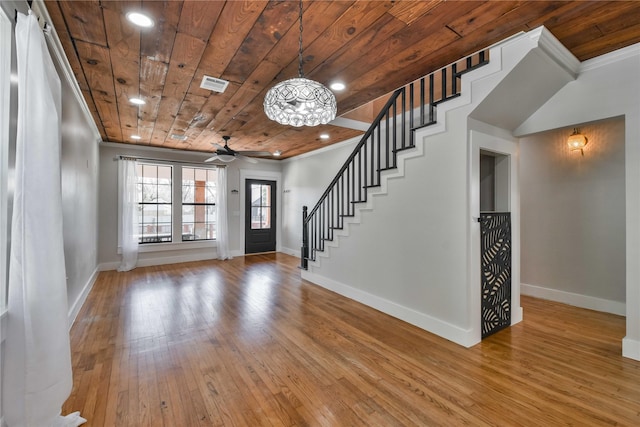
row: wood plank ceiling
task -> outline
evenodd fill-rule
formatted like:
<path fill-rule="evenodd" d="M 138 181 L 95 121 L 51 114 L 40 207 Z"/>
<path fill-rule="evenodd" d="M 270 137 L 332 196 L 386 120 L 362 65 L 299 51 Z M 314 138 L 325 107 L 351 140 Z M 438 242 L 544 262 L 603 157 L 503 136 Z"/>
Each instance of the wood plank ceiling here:
<path fill-rule="evenodd" d="M 262 108 L 264 95 L 275 83 L 296 76 L 299 29 L 297 1 L 45 1 L 46 5 L 79 84 L 104 141 L 198 151 L 214 151 L 213 143 L 221 143 L 221 135 L 232 135 L 230 146 L 235 149 L 281 151 L 286 158 L 358 135 L 363 131 L 330 125 L 307 128 L 283 126 L 268 120 Z M 335 80 L 344 81 L 347 90 L 336 93 L 339 116 L 354 110 L 367 111 L 367 103 L 415 79 L 516 33 L 544 25 L 582 61 L 640 41 L 640 1 L 351 1 L 305 0 L 304 5 L 304 71 L 306 77 L 328 84 Z M 129 10 L 142 10 L 154 18 L 155 27 L 142 31 L 131 25 L 124 16 Z M 199 88 L 204 74 L 231 82 L 223 94 Z M 139 96 L 147 100 L 144 106 L 131 105 L 129 98 Z M 175 140 L 171 135 L 185 135 L 186 141 Z M 321 133 L 330 134 L 329 140 L 319 139 Z"/>

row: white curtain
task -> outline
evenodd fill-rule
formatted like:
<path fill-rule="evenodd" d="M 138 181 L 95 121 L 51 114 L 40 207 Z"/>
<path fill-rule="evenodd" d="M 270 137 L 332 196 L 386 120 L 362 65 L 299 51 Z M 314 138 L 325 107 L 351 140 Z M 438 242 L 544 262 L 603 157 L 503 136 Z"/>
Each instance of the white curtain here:
<path fill-rule="evenodd" d="M 217 232 L 216 239 L 218 259 L 223 260 L 232 258 L 229 249 L 228 227 L 227 208 L 227 192 L 226 167 L 218 167 L 217 172 L 217 205 L 216 203 L 217 219 L 216 230 Z"/>
<path fill-rule="evenodd" d="M 119 162 L 119 188 L 121 208 L 120 227 L 120 239 L 122 259 L 118 271 L 129 271 L 136 267 L 138 255 L 138 214 L 136 161 L 133 159 L 121 159 Z"/>
<path fill-rule="evenodd" d="M 15 30 L 18 73 L 18 113 L 15 172 L 15 187 L 12 222 L 7 329 L 3 378 L 3 399 L 4 419 L 9 427 L 76 426 L 85 422 L 77 412 L 64 418 L 60 416 L 61 407 L 70 393 L 72 386 L 65 263 L 63 248 L 63 229 L 60 162 L 61 86 L 36 17 L 30 13 L 28 17 L 19 13 Z"/>

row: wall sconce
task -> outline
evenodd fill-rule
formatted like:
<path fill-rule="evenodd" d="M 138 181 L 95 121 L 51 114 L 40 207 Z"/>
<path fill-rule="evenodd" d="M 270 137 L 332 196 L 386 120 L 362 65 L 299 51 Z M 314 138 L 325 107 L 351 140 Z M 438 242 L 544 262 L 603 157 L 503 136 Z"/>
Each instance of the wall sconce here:
<path fill-rule="evenodd" d="M 588 141 L 587 137 L 579 132 L 575 127 L 573 133 L 567 138 L 567 143 L 571 151 L 580 150 L 581 154 L 584 156 L 583 148 L 587 145 Z"/>

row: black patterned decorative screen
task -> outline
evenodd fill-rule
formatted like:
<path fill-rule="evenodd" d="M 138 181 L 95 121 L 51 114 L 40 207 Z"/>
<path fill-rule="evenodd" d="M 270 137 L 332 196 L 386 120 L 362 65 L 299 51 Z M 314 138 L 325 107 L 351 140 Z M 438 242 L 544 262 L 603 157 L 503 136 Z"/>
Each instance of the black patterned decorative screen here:
<path fill-rule="evenodd" d="M 511 321 L 511 228 L 510 213 L 481 213 L 480 217 L 481 243 L 482 295 L 482 339 L 510 325 Z"/>

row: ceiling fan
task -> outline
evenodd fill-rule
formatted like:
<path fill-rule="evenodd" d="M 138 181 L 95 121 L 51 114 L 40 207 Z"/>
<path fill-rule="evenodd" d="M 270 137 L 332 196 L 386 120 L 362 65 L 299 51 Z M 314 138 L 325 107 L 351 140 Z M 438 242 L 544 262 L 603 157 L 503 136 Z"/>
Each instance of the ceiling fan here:
<path fill-rule="evenodd" d="M 239 151 L 233 150 L 227 145 L 231 137 L 226 135 L 222 137 L 225 142 L 223 146 L 217 144 L 213 144 L 216 148 L 215 154 L 211 157 L 205 160 L 205 162 L 209 162 L 217 160 L 224 162 L 229 162 L 233 161 L 237 158 L 241 159 L 250 163 L 258 163 L 257 159 L 247 156 L 271 156 L 272 154 L 267 151 Z"/>

